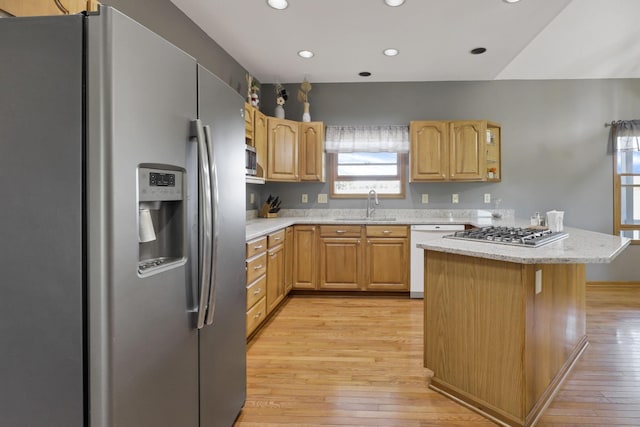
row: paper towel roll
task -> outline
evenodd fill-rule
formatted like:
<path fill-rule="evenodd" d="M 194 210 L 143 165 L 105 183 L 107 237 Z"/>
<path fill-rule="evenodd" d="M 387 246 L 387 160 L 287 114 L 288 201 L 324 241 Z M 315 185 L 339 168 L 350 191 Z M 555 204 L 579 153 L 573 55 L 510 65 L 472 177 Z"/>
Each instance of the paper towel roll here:
<path fill-rule="evenodd" d="M 139 209 L 139 243 L 148 242 L 156 240 L 156 236 L 152 220 L 149 209 Z"/>

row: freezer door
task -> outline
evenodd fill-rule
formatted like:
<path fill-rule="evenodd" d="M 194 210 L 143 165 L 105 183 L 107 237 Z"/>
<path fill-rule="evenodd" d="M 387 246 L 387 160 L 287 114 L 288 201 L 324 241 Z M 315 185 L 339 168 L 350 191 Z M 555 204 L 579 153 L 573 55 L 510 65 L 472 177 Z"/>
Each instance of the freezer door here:
<path fill-rule="evenodd" d="M 214 427 L 227 427 L 231 425 L 243 406 L 246 396 L 246 361 L 245 315 L 246 298 L 244 265 L 245 213 L 244 138 L 243 100 L 240 95 L 208 71 L 198 66 L 199 83 L 198 106 L 200 119 L 205 126 L 209 126 L 213 150 L 213 161 L 217 178 L 217 236 L 218 247 L 214 252 L 215 283 L 211 286 L 215 291 L 209 309 L 214 314 L 200 332 L 200 410 L 201 426 Z"/>
<path fill-rule="evenodd" d="M 197 66 L 194 59 L 152 32 L 111 8 L 101 8 L 100 16 L 89 16 L 88 82 L 89 142 L 88 150 L 89 208 L 89 247 L 91 351 L 91 427 L 198 427 L 198 334 L 193 325 L 193 311 L 197 298 L 194 293 L 191 261 L 198 258 L 190 254 L 181 262 L 175 262 L 167 269 L 159 269 L 151 274 L 138 272 L 139 246 L 138 221 L 138 169 L 142 164 L 152 169 L 196 172 L 196 165 L 188 161 L 191 122 L 197 114 Z M 197 188 L 184 187 L 185 203 L 197 196 Z M 164 230 L 158 228 L 154 230 L 159 240 Z M 189 239 L 185 236 L 183 243 L 188 247 Z"/>
<path fill-rule="evenodd" d="M 0 19 L 0 175 L 0 311 L 0 426 L 23 426 L 40 427 L 59 426 L 78 427 L 83 425 L 83 346 L 83 310 L 84 288 L 82 157 L 83 149 L 82 90 L 83 77 L 82 50 L 83 21 L 81 16 Z"/>

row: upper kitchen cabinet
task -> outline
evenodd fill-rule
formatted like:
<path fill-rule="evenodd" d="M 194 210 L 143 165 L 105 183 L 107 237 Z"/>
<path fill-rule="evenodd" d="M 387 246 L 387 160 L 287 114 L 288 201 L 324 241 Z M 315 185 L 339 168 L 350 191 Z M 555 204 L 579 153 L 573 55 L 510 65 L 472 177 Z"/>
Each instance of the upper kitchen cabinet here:
<path fill-rule="evenodd" d="M 299 163 L 300 181 L 306 181 L 325 182 L 324 130 L 323 122 L 304 122 L 300 123 L 299 146 Z"/>
<path fill-rule="evenodd" d="M 267 116 L 259 110 L 254 109 L 253 122 L 253 141 L 256 152 L 256 161 L 257 165 L 256 172 L 256 177 L 261 178 L 266 178 L 267 174 L 267 141 L 268 125 Z"/>
<path fill-rule="evenodd" d="M 267 122 L 267 181 L 282 181 L 293 182 L 306 181 L 325 182 L 324 144 L 324 127 L 322 122 L 299 122 L 283 119 L 268 117 Z"/>
<path fill-rule="evenodd" d="M 444 181 L 448 180 L 448 170 L 449 166 L 448 159 L 448 123 L 441 121 L 419 121 L 410 123 L 410 177 L 411 181 Z"/>
<path fill-rule="evenodd" d="M 267 170 L 267 179 L 271 181 L 299 181 L 298 148 L 298 142 L 299 122 L 283 119 L 268 117 L 268 126 L 267 149 L 268 153 Z"/>
<path fill-rule="evenodd" d="M 411 182 L 426 181 L 499 181 L 501 176 L 500 165 L 500 126 L 494 123 L 486 121 L 419 121 L 410 123 L 411 139 L 411 151 L 410 158 Z"/>
<path fill-rule="evenodd" d="M 58 2 L 54 1 L 28 1 L 0 0 L 0 8 L 10 14 L 16 16 L 38 16 L 57 15 L 76 14 L 85 11 L 97 11 L 98 7 L 98 0 L 63 0 Z"/>

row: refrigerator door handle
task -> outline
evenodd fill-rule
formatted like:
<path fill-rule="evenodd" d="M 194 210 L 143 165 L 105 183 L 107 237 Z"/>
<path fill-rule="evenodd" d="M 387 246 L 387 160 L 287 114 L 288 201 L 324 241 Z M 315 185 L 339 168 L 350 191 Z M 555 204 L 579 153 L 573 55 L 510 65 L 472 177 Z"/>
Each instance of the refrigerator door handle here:
<path fill-rule="evenodd" d="M 213 145 L 211 129 L 210 125 L 205 125 L 204 130 L 210 162 L 213 204 L 213 225 L 212 248 L 213 246 L 211 271 L 210 275 L 211 279 L 208 306 L 206 320 L 206 324 L 212 325 L 216 302 L 216 283 L 217 285 L 216 275 L 218 254 L 219 218 L 219 191 L 217 169 L 213 151 Z"/>
<path fill-rule="evenodd" d="M 209 298 L 212 266 L 212 238 L 213 234 L 212 225 L 211 180 L 210 175 L 209 154 L 207 144 L 205 140 L 205 132 L 201 120 L 197 119 L 192 122 L 193 132 L 197 139 L 198 148 L 199 200 L 201 242 L 201 257 L 199 269 L 200 283 L 200 292 L 198 306 L 197 325 L 197 329 L 204 328 L 207 308 L 207 302 Z"/>

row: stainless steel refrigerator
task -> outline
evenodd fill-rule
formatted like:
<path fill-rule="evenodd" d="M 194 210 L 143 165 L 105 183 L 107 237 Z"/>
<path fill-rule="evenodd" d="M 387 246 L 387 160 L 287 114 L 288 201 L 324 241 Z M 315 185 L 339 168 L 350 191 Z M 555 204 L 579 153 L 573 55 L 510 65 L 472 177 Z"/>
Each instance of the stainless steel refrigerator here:
<path fill-rule="evenodd" d="M 201 66 L 192 57 L 111 7 L 101 7 L 99 13 L 68 16 L 0 19 L 0 426 L 170 427 L 231 426 L 246 397 L 244 248 L 245 198 L 243 100 L 237 93 Z"/>

